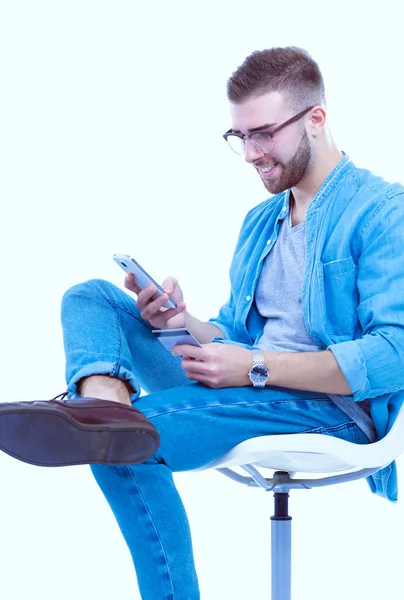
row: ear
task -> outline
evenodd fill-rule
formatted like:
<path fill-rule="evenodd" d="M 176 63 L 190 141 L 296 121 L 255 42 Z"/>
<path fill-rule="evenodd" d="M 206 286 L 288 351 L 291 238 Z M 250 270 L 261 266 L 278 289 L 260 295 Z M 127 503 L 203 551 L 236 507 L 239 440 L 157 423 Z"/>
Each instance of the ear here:
<path fill-rule="evenodd" d="M 317 138 L 322 132 L 326 124 L 326 120 L 327 114 L 325 108 L 321 106 L 317 106 L 310 112 L 309 128 L 309 132 L 313 138 Z"/>

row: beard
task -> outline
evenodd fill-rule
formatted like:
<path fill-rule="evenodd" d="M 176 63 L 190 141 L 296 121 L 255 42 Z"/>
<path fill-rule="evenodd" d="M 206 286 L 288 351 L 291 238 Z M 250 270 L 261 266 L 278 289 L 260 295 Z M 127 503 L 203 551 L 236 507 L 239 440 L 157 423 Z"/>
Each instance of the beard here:
<path fill-rule="evenodd" d="M 310 170 L 312 158 L 312 150 L 310 145 L 308 136 L 306 131 L 304 130 L 301 140 L 294 155 L 288 162 L 284 163 L 280 161 L 276 161 L 281 169 L 280 176 L 275 178 L 272 181 L 270 178 L 262 180 L 268 192 L 272 194 L 278 194 L 297 185 Z"/>

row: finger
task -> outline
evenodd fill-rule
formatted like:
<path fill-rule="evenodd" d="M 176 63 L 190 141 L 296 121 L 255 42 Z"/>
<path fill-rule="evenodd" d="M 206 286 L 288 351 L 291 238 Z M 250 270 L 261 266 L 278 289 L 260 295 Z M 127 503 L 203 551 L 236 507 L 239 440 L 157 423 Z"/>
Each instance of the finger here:
<path fill-rule="evenodd" d="M 186 304 L 183 302 L 178 303 L 177 307 L 173 309 L 164 308 L 164 305 L 168 298 L 168 294 L 163 294 L 153 301 L 148 304 L 145 308 L 141 310 L 141 315 L 144 319 L 149 321 L 153 318 L 155 319 L 160 317 L 164 320 L 164 324 L 171 318 L 185 310 Z M 139 300 L 136 305 L 139 309 Z"/>
<path fill-rule="evenodd" d="M 187 372 L 200 374 L 207 374 L 206 370 L 205 365 L 202 361 L 191 358 L 187 356 L 183 356 L 181 363 L 181 367 Z"/>
<path fill-rule="evenodd" d="M 164 280 L 161 285 L 162 288 L 169 294 L 171 294 L 178 285 L 178 282 L 176 278 L 170 276 L 165 279 Z"/>
<path fill-rule="evenodd" d="M 151 313 L 159 311 L 166 304 L 169 299 L 169 295 L 165 292 L 162 294 L 154 284 L 150 284 L 140 292 L 139 291 L 138 297 L 137 306 L 140 310 L 147 309 L 148 313 Z"/>
<path fill-rule="evenodd" d="M 136 284 L 134 276 L 131 272 L 125 276 L 124 285 L 126 288 L 135 293 L 138 295 L 141 291 L 141 288 Z"/>
<path fill-rule="evenodd" d="M 180 355 L 182 356 L 191 357 L 197 359 L 202 360 L 203 354 L 203 347 L 194 346 L 189 344 L 179 344 L 173 347 L 172 353 L 175 357 Z"/>
<path fill-rule="evenodd" d="M 137 306 L 140 310 L 142 310 L 154 303 L 157 303 L 154 305 L 158 308 L 164 304 L 168 298 L 168 294 L 165 295 L 165 299 L 160 295 L 153 299 L 157 291 L 157 287 L 153 284 L 149 284 L 148 286 L 143 289 L 138 293 Z"/>

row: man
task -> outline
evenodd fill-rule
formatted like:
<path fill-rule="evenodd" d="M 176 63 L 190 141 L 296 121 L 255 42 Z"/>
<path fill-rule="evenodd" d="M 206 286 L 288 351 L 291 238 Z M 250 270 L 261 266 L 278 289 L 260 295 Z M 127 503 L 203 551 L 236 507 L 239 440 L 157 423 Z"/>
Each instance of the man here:
<path fill-rule="evenodd" d="M 68 401 L 6 404 L 0 411 L 0 446 L 22 460 L 43 464 L 93 463 L 91 468 L 114 513 L 134 559 L 142 599 L 172 598 L 190 600 L 200 598 L 187 519 L 171 473 L 205 466 L 242 440 L 261 435 L 310 432 L 323 433 L 363 444 L 386 435 L 403 400 L 404 373 L 404 189 L 358 168 L 336 147 L 328 129 L 323 80 L 317 65 L 303 49 L 290 47 L 258 51 L 249 56 L 227 82 L 233 127 L 223 136 L 231 147 L 250 163 L 272 197 L 252 209 L 245 217 L 231 267 L 231 295 L 217 317 L 205 323 L 188 313 L 178 281 L 170 276 L 162 284 L 167 293 L 154 301 L 155 286 L 140 289 L 129 275 L 124 285 L 138 296 L 136 301 L 106 281 L 94 280 L 72 287 L 63 298 L 62 317 L 67 365 Z M 150 329 L 188 327 L 203 347 L 175 346 L 172 357 L 159 343 Z M 396 478 L 393 464 L 369 481 L 374 491 L 396 500 Z M 168 294 L 177 302 L 177 309 L 162 310 Z M 139 398 L 140 385 L 148 394 Z"/>

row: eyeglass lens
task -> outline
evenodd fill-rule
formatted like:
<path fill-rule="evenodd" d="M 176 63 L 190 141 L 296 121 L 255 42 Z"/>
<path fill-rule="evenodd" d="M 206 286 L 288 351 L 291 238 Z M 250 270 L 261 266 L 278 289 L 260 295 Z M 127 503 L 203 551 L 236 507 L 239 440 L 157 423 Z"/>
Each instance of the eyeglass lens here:
<path fill-rule="evenodd" d="M 264 132 L 256 132 L 251 134 L 248 139 L 257 151 L 265 153 L 271 153 L 274 147 L 274 142 L 272 138 L 268 133 Z M 247 140 L 244 139 L 235 135 L 230 135 L 227 137 L 227 141 L 233 151 L 238 154 L 244 154 L 246 148 Z"/>

